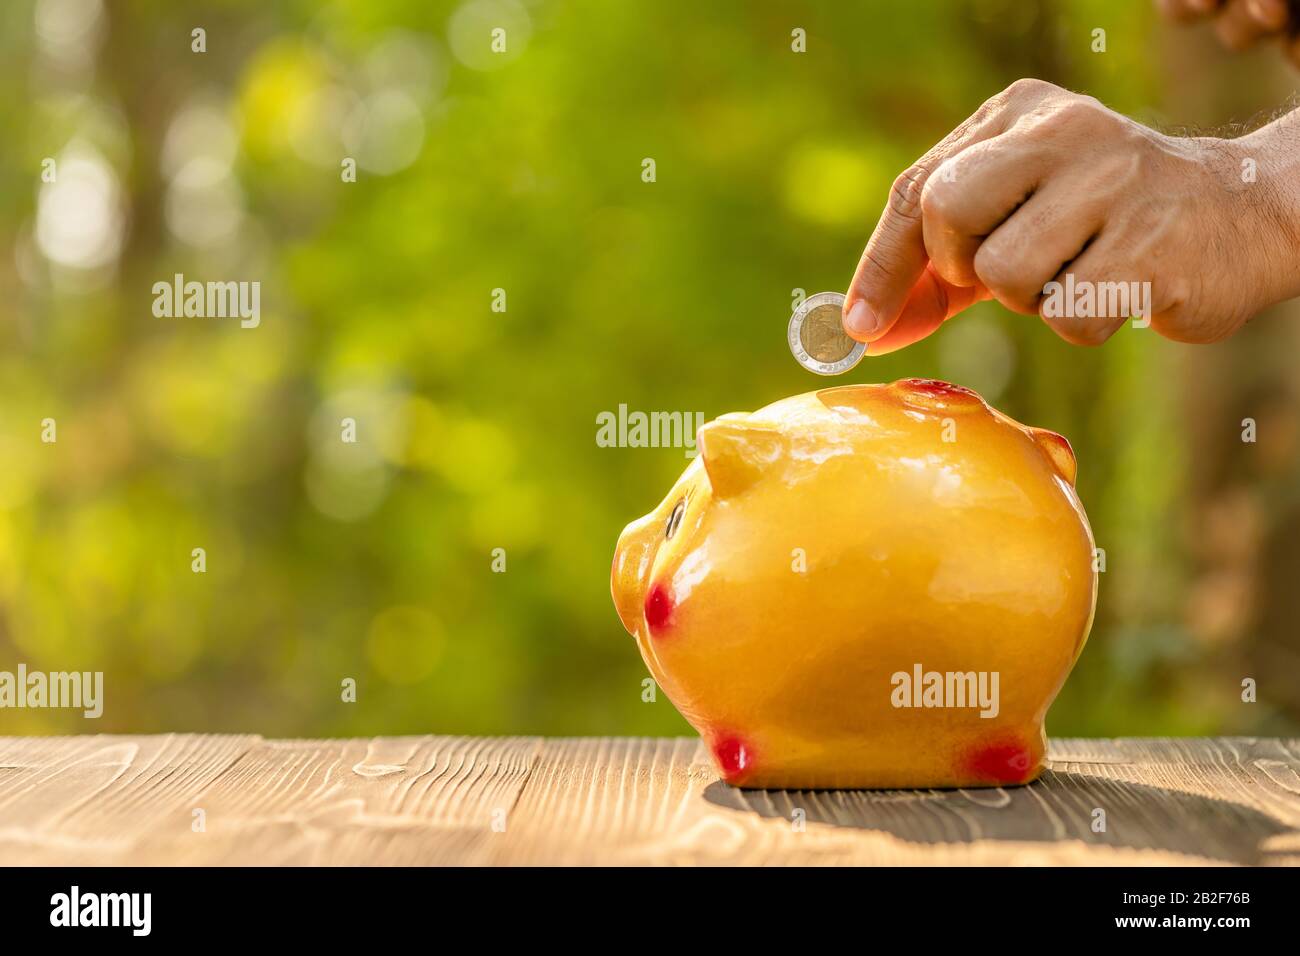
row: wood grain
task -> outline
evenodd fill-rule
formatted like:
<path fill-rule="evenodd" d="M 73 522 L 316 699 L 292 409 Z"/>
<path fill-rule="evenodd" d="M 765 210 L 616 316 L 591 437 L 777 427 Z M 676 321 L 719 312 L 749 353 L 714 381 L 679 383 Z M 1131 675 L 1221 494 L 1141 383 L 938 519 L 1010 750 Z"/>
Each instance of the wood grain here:
<path fill-rule="evenodd" d="M 153 737 L 0 738 L 0 864 L 172 864 L 339 865 L 1025 864 L 1029 865 L 1300 864 L 1300 741 L 1274 738 L 1053 740 L 1049 749 L 1050 769 L 1036 784 L 1021 788 L 937 791 L 738 791 L 719 782 L 698 739 L 394 737 L 350 740 L 264 740 L 255 736 L 168 735 Z"/>
<path fill-rule="evenodd" d="M 161 736 L 88 736 L 36 738 L 0 738 L 0 864 L 99 864 L 129 861 L 133 849 L 164 817 L 182 812 L 228 770 L 259 738 L 244 736 L 165 735 Z"/>

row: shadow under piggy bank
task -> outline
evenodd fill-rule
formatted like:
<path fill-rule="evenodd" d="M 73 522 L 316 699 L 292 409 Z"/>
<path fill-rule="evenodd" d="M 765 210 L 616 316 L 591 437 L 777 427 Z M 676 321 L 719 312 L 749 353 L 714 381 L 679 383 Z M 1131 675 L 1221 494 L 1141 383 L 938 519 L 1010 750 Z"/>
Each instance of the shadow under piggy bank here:
<path fill-rule="evenodd" d="M 719 781 L 707 786 L 703 795 L 708 802 L 730 810 L 792 821 L 802 809 L 806 823 L 880 831 L 917 844 L 969 843 L 979 840 L 1022 842 L 1052 842 L 1078 840 L 1088 845 L 1169 851 L 1237 864 L 1259 864 L 1268 860 L 1260 844 L 1274 835 L 1291 832 L 1293 828 L 1251 807 L 1224 800 L 1091 775 L 1048 770 L 1034 783 L 1021 787 L 945 790 L 831 790 L 819 791 L 741 790 Z M 1105 811 L 1105 830 L 1095 833 L 1096 810 Z"/>

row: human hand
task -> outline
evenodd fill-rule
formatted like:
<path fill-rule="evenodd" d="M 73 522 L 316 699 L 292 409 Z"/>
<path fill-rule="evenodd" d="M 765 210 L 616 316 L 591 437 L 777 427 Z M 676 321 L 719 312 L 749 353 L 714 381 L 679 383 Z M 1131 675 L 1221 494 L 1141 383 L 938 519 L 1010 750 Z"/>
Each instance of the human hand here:
<path fill-rule="evenodd" d="M 1300 37 L 1297 33 L 1300 23 L 1293 17 L 1287 0 L 1157 0 L 1157 6 L 1163 15 L 1172 20 L 1182 22 L 1211 19 L 1216 33 L 1224 47 L 1234 51 L 1241 51 L 1259 42 L 1280 38 L 1285 55 L 1295 66 L 1300 66 Z"/>
<path fill-rule="evenodd" d="M 1295 195 L 1300 176 L 1295 122 L 1288 117 L 1244 139 L 1178 138 L 1158 133 L 1104 107 L 1100 101 L 1026 78 L 994 97 L 895 180 L 884 212 L 865 249 L 845 301 L 845 329 L 875 356 L 912 344 L 973 303 L 991 296 L 1013 311 L 1039 315 L 1063 338 L 1075 344 L 1100 345 L 1132 316 L 1141 315 L 1158 333 L 1182 342 L 1211 342 L 1228 336 L 1264 306 L 1300 293 L 1300 262 Z M 1074 295 L 1091 287 L 1092 305 Z"/>

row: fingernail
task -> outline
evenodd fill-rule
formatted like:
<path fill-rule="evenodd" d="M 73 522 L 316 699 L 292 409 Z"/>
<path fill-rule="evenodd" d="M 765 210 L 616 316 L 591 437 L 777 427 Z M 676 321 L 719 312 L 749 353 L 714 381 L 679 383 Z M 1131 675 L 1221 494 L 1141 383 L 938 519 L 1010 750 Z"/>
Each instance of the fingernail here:
<path fill-rule="evenodd" d="M 877 324 L 876 318 L 863 300 L 859 299 L 853 305 L 845 317 L 844 324 L 847 331 L 852 335 L 866 336 L 876 331 Z"/>

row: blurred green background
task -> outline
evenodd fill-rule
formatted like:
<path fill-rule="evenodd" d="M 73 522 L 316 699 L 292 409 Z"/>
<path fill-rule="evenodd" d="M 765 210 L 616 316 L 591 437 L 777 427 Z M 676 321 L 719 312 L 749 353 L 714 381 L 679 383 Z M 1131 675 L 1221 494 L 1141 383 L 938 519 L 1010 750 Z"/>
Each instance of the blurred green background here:
<path fill-rule="evenodd" d="M 597 447 L 596 415 L 618 409 L 701 411 L 709 418 L 824 385 L 792 362 L 783 338 L 794 292 L 845 288 L 894 175 L 995 91 L 1028 74 L 1087 92 L 1148 123 L 1210 126 L 1244 119 L 1283 100 L 1294 82 L 1272 50 L 1230 58 L 1201 30 L 1169 26 L 1135 0 L 836 3 L 543 0 L 168 3 L 43 0 L 0 8 L 0 238 L 7 253 L 0 261 L 0 669 L 103 670 L 106 707 L 97 723 L 63 710 L 0 711 L 0 732 L 254 731 L 273 736 L 405 733 L 659 734 L 689 731 L 667 700 L 642 702 L 643 664 L 610 605 L 609 560 L 620 528 L 655 505 L 686 463 L 680 450 Z M 1096 351 L 1066 346 L 1039 323 L 985 304 L 904 353 L 864 361 L 845 381 L 937 376 L 973 387 L 1015 418 L 1067 434 L 1080 458 L 1079 490 L 1107 558 L 1093 638 L 1048 720 L 1052 734 L 1293 733 L 1300 724 L 1300 504 L 1296 317 L 1269 314 L 1224 345 L 1196 350 L 1130 328 Z M 180 272 L 192 280 L 261 281 L 261 324 L 154 317 L 151 286 Z M 357 419 L 358 443 L 340 442 L 341 418 Z M 1240 442 L 1244 416 L 1258 419 L 1258 443 Z M 1259 681 L 1259 702 L 1240 701 L 1242 678 Z M 42 419 L 56 419 L 58 443 L 40 442 Z M 506 53 L 491 52 L 491 28 L 506 28 Z M 194 547 L 206 549 L 207 573 L 191 572 Z M 507 572 L 491 572 L 492 549 L 505 548 Z M 342 181 L 343 158 L 357 160 L 357 182 Z M 357 702 L 339 699 L 347 677 L 357 680 Z M 793 29 L 806 30 L 807 52 L 791 51 Z M 206 30 L 206 53 L 191 51 L 194 28 Z M 44 159 L 56 160 L 56 182 L 41 181 Z M 656 182 L 642 181 L 643 159 L 655 159 Z M 1106 30 L 1106 52 L 1091 51 L 1095 29 Z"/>

